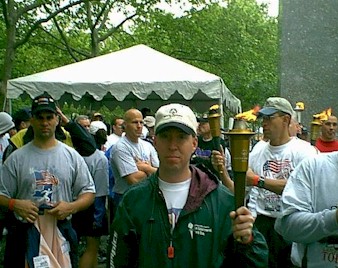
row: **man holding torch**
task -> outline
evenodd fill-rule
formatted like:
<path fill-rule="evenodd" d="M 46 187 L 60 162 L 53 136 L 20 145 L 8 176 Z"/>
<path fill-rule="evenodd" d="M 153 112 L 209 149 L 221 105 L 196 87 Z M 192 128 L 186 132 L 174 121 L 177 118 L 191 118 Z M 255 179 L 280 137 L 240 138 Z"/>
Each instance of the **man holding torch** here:
<path fill-rule="evenodd" d="M 294 169 L 301 161 L 309 156 L 317 154 L 317 150 L 308 143 L 290 137 L 289 132 L 289 128 L 291 117 L 294 111 L 290 103 L 286 99 L 278 97 L 271 97 L 267 99 L 263 108 L 258 111 L 258 118 L 262 118 L 262 124 L 264 135 L 270 140 L 249 155 L 249 168 L 246 176 L 247 182 L 247 186 L 252 186 L 249 195 L 249 200 L 248 207 L 256 218 L 255 224 L 260 232 L 265 236 L 269 249 L 269 267 L 293 267 L 290 260 L 291 244 L 284 240 L 274 229 L 275 219 L 281 215 L 281 195 L 288 179 L 291 173 Z"/>
<path fill-rule="evenodd" d="M 110 267 L 237 267 L 267 267 L 267 248 L 264 238 L 253 226 L 254 219 L 248 209 L 243 206 L 235 210 L 234 197 L 227 188 L 223 186 L 213 174 L 190 165 L 190 159 L 198 144 L 197 137 L 197 123 L 195 115 L 189 107 L 179 104 L 169 104 L 159 108 L 155 115 L 156 120 L 154 145 L 159 155 L 160 164 L 157 172 L 146 179 L 130 188 L 124 195 L 116 214 L 111 230 L 108 254 Z"/>

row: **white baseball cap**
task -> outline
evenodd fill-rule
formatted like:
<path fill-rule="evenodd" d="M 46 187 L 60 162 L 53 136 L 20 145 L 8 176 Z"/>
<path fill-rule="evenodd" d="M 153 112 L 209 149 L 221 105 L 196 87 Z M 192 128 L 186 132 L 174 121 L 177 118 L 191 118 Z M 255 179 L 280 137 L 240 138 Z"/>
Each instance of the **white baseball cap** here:
<path fill-rule="evenodd" d="M 144 119 L 144 124 L 148 127 L 154 127 L 155 123 L 155 118 L 152 116 L 146 116 Z"/>
<path fill-rule="evenodd" d="M 188 134 L 192 134 L 197 135 L 197 128 L 198 124 L 194 112 L 187 106 L 180 104 L 171 104 L 165 105 L 159 108 L 155 115 L 156 122 L 155 125 L 155 134 L 157 134 L 164 129 L 168 127 L 175 127 L 179 128 Z"/>
<path fill-rule="evenodd" d="M 103 129 L 103 130 L 107 131 L 107 127 L 104 122 L 100 121 L 92 121 L 90 124 L 89 132 L 93 135 L 97 134 L 96 133 L 99 129 Z"/>

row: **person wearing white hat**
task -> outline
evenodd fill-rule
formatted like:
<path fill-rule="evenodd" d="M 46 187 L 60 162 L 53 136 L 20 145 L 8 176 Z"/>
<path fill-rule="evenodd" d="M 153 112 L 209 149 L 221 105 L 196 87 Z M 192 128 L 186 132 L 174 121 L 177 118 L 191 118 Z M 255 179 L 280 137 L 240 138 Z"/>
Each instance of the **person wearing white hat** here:
<path fill-rule="evenodd" d="M 190 165 L 190 158 L 197 146 L 197 123 L 195 115 L 189 107 L 179 104 L 169 104 L 159 108 L 155 115 L 155 134 L 154 145 L 159 155 L 160 163 L 158 171 L 128 190 L 125 194 L 119 206 L 111 229 L 108 252 L 108 261 L 109 267 L 195 267 L 199 268 L 210 267 L 246 267 L 267 267 L 267 249 L 265 241 L 262 236 L 253 226 L 254 219 L 247 208 L 242 207 L 234 211 L 234 198 L 230 192 L 212 173 L 208 174 L 196 167 Z"/>
<path fill-rule="evenodd" d="M 0 166 L 2 163 L 3 153 L 9 144 L 9 140 L 11 136 L 12 136 L 16 133 L 15 126 L 14 122 L 13 122 L 12 118 L 8 113 L 4 112 L 0 112 Z"/>
<path fill-rule="evenodd" d="M 154 135 L 155 117 L 151 116 L 146 116 L 144 119 L 144 124 L 148 131 L 146 137 L 143 139 L 153 144 L 154 139 Z"/>

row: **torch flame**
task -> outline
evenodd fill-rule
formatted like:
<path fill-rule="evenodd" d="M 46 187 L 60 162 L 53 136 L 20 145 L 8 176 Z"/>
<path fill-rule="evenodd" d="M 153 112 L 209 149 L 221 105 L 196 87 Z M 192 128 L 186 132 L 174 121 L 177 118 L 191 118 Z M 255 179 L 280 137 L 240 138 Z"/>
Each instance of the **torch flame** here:
<path fill-rule="evenodd" d="M 313 115 L 313 118 L 318 119 L 322 120 L 320 121 L 324 121 L 328 120 L 328 117 L 331 116 L 332 112 L 332 109 L 330 108 L 327 109 L 318 114 Z"/>
<path fill-rule="evenodd" d="M 242 119 L 246 121 L 255 121 L 257 119 L 257 115 L 256 115 L 260 109 L 260 107 L 259 106 L 255 106 L 254 108 L 250 110 L 236 115 L 235 118 L 236 119 Z"/>
<path fill-rule="evenodd" d="M 299 111 L 303 111 L 305 107 L 304 108 L 304 103 L 302 102 L 298 102 L 297 101 L 296 106 L 294 110 Z"/>

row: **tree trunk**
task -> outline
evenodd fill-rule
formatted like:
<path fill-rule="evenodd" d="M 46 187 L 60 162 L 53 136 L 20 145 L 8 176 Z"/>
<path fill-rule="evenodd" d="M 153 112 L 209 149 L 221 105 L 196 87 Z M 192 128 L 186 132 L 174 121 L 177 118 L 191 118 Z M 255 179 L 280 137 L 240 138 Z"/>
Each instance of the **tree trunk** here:
<path fill-rule="evenodd" d="M 9 106 L 6 100 L 7 92 L 7 82 L 11 77 L 13 66 L 15 55 L 15 49 L 16 23 L 17 19 L 16 16 L 16 12 L 13 7 L 11 10 L 12 5 L 8 5 L 8 22 L 6 30 L 6 48 L 4 57 L 4 61 L 1 76 L 1 84 L 0 99 L 0 103 L 2 110 L 9 111 Z"/>

